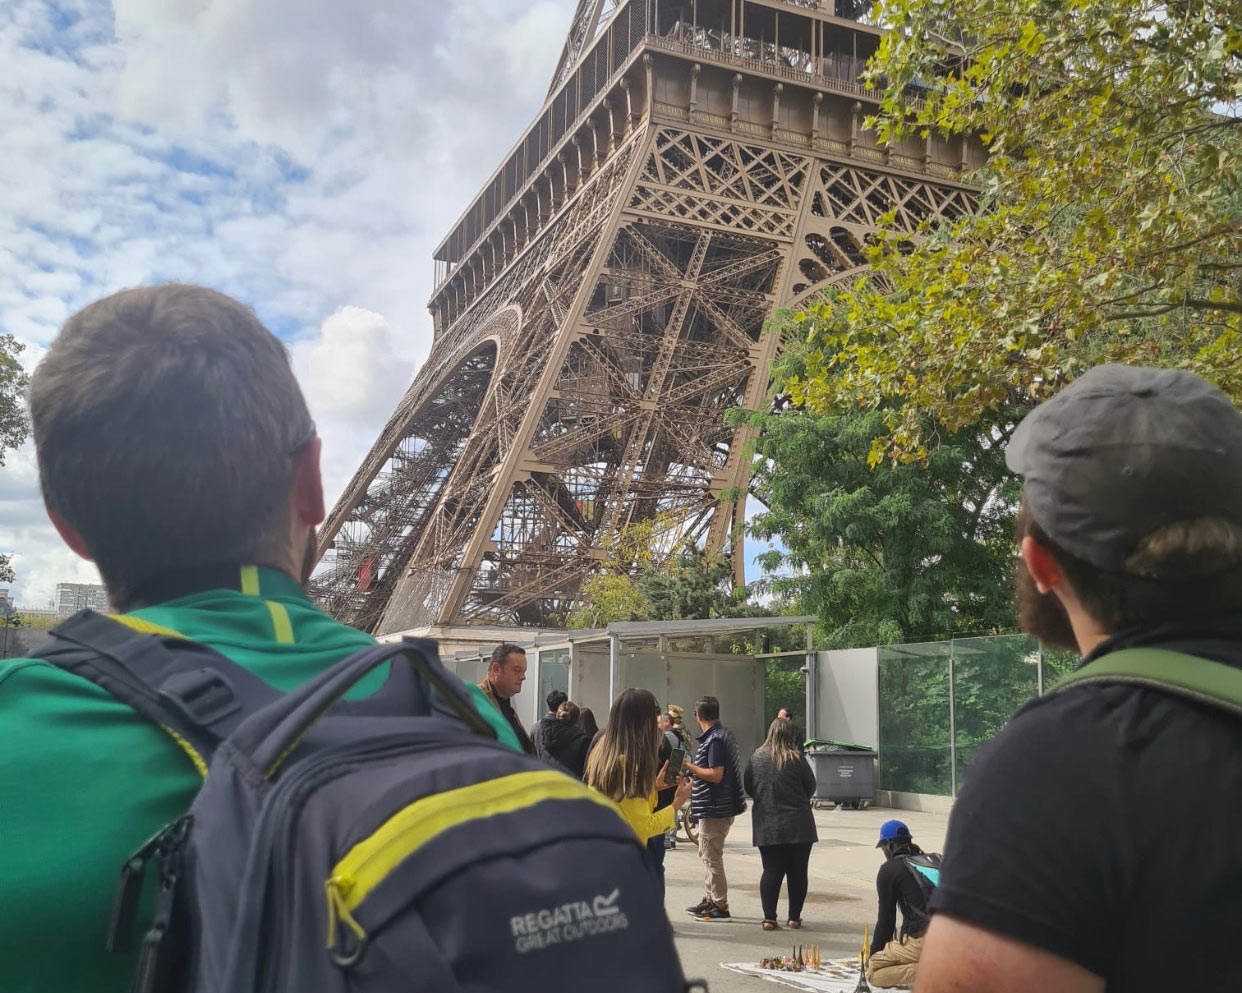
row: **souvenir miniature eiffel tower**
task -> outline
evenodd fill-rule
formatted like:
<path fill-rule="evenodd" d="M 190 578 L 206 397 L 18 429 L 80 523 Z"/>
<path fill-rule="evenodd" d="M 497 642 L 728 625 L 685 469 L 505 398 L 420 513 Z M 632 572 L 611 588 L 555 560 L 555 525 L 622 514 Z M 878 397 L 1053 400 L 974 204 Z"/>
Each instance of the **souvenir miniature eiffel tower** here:
<path fill-rule="evenodd" d="M 860 964 L 860 970 L 858 982 L 853 993 L 872 993 L 866 977 L 866 964 L 869 957 L 869 948 L 868 931 L 865 925 L 863 943 L 859 958 Z"/>

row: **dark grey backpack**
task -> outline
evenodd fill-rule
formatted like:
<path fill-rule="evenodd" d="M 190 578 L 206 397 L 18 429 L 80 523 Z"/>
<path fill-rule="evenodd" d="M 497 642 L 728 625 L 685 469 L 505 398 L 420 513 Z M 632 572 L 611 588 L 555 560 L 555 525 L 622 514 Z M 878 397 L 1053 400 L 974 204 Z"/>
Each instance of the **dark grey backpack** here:
<path fill-rule="evenodd" d="M 145 936 L 134 988 L 142 993 L 316 993 L 390 991 L 539 991 L 557 988 L 681 993 L 685 986 L 657 881 L 631 828 L 612 805 L 582 784 L 498 743 L 461 683 L 441 665 L 434 641 L 415 639 L 368 649 L 343 660 L 290 695 L 280 695 L 248 672 L 198 643 L 135 632 L 85 611 L 57 629 L 39 654 L 48 661 L 91 680 L 177 736 L 187 751 L 209 760 L 209 775 L 187 814 L 143 846 L 123 867 L 109 944 L 120 948 L 133 928 L 144 865 L 158 867 L 155 919 Z M 342 698 L 363 676 L 391 659 L 386 687 L 368 699 L 341 703 Z"/>

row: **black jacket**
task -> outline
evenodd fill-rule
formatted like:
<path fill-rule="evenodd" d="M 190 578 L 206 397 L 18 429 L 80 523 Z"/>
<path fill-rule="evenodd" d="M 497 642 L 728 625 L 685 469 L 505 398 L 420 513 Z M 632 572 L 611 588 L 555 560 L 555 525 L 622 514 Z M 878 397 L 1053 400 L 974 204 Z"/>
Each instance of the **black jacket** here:
<path fill-rule="evenodd" d="M 547 726 L 557 720 L 555 713 L 549 712 L 531 727 L 530 736 L 535 755 L 540 758 L 545 758 L 544 745 L 544 736 Z"/>
<path fill-rule="evenodd" d="M 731 732 L 717 721 L 699 737 L 693 765 L 703 768 L 724 767 L 724 776 L 718 785 L 696 778 L 692 790 L 691 809 L 697 818 L 732 818 L 745 811 L 746 807 L 742 792 L 742 786 L 736 742 Z"/>
<path fill-rule="evenodd" d="M 591 739 L 583 730 L 568 722 L 553 719 L 541 722 L 543 758 L 552 765 L 565 771 L 576 778 L 582 779 Z"/>
<path fill-rule="evenodd" d="M 922 888 L 901 856 L 923 854 L 918 845 L 912 843 L 884 862 L 877 875 L 878 913 L 871 948 L 872 955 L 883 948 L 896 934 L 896 912 L 899 907 L 902 915 L 902 936 L 912 938 L 922 936 L 926 932 L 928 924 L 927 901 Z"/>
<path fill-rule="evenodd" d="M 752 843 L 757 846 L 785 844 L 813 844 L 819 839 L 810 803 L 816 785 L 814 775 L 806 758 L 801 756 L 795 761 L 789 761 L 779 770 L 775 767 L 767 750 L 760 748 L 750 757 L 743 778 L 746 792 L 753 798 L 752 817 Z"/>

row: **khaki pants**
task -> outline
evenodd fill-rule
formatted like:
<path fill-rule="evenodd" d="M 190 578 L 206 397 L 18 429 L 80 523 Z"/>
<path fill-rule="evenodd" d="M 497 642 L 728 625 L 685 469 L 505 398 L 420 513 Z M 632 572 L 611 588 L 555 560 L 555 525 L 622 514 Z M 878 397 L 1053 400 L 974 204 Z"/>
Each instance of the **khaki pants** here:
<path fill-rule="evenodd" d="M 925 938 L 921 936 L 916 938 L 907 938 L 903 944 L 895 940 L 887 943 L 883 949 L 871 955 L 867 967 L 867 978 L 872 985 L 881 988 L 913 985 L 917 966 Z"/>
<path fill-rule="evenodd" d="M 727 885 L 723 859 L 723 850 L 726 837 L 734 821 L 733 817 L 700 819 L 698 823 L 699 838 L 698 843 L 698 851 L 705 870 L 705 895 L 719 906 L 728 907 Z"/>

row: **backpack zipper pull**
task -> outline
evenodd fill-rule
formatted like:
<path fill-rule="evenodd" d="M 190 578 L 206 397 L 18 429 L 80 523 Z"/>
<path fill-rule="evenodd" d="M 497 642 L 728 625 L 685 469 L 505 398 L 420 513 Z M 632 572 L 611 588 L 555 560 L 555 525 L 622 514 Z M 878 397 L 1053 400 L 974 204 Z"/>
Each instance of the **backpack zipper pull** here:
<path fill-rule="evenodd" d="M 147 864 L 174 834 L 181 822 L 177 821 L 162 828 L 129 857 L 121 868 L 114 897 L 105 947 L 108 952 L 127 952 L 131 950 L 136 926 L 137 913 Z"/>
<path fill-rule="evenodd" d="M 347 894 L 354 884 L 354 879 L 348 875 L 338 874 L 328 879 L 325 884 L 328 923 L 327 948 L 333 961 L 339 966 L 348 967 L 356 962 L 364 950 L 368 937 L 367 933 L 352 915 L 345 902 Z M 357 940 L 356 947 L 351 951 L 336 952 L 338 931 L 341 925 L 349 929 Z"/>
<path fill-rule="evenodd" d="M 171 825 L 160 835 L 156 853 L 160 870 L 154 917 L 151 926 L 144 936 L 132 989 L 133 993 L 163 993 L 171 987 L 172 970 L 182 964 L 177 948 L 165 949 L 165 940 L 173 928 L 177 894 L 184 861 L 182 855 L 192 819 L 187 815 Z"/>

